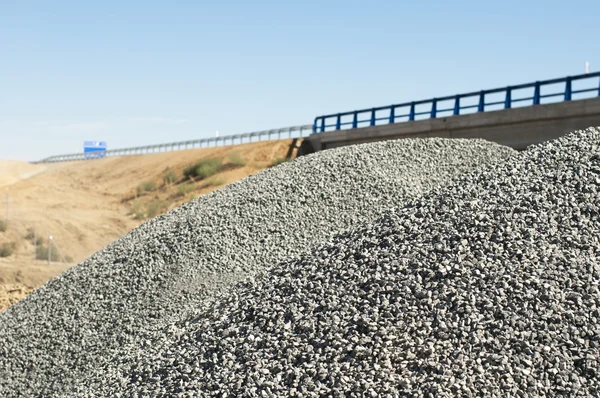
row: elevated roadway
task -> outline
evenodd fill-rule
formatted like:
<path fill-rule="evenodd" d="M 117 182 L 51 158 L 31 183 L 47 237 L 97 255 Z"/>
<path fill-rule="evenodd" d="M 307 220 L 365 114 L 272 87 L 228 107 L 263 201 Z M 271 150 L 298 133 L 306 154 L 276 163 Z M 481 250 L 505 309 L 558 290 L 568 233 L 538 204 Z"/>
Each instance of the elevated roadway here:
<path fill-rule="evenodd" d="M 305 152 L 316 151 L 343 146 L 368 142 L 413 137 L 476 138 L 481 138 L 518 149 L 524 149 L 529 145 L 557 138 L 571 131 L 592 126 L 600 126 L 600 98 L 590 99 L 479 113 L 391 124 L 344 130 L 338 130 L 314 134 L 305 139 Z"/>
<path fill-rule="evenodd" d="M 306 153 L 343 146 L 368 142 L 413 137 L 480 138 L 506 145 L 519 150 L 533 144 L 557 138 L 571 131 L 600 125 L 600 72 L 592 73 L 456 95 L 406 103 L 320 116 L 315 118 L 312 135 L 305 139 L 302 151 Z"/>

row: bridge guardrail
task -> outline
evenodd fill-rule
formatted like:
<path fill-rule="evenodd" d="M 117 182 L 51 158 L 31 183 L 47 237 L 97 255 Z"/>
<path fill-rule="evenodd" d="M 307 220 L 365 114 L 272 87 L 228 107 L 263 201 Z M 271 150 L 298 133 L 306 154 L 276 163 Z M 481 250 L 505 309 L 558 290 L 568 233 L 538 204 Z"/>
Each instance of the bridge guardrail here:
<path fill-rule="evenodd" d="M 263 141 L 265 136 L 268 141 L 274 134 L 278 139 L 297 138 L 301 138 L 312 131 L 312 125 L 302 125 L 276 129 L 266 130 L 256 132 L 246 133 L 184 141 L 143 146 L 116 149 L 86 153 L 78 153 L 52 156 L 33 163 L 46 163 L 95 159 L 103 157 L 156 153 L 187 149 L 208 147 L 221 146 Z"/>
<path fill-rule="evenodd" d="M 532 105 L 595 97 L 600 97 L 600 72 L 591 73 L 518 85 L 499 88 L 405 103 L 319 116 L 315 118 L 313 126 L 313 134 L 322 132 L 395 123 L 489 111 Z M 565 84 L 560 92 L 545 92 L 546 88 L 557 90 L 561 84 Z M 474 99 L 471 104 L 464 102 L 469 99 Z"/>

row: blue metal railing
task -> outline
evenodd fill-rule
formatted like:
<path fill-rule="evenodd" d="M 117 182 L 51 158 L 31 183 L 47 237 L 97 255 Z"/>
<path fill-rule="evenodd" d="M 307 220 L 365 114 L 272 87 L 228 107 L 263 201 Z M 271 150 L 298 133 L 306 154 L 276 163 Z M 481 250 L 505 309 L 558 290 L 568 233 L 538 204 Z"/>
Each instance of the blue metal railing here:
<path fill-rule="evenodd" d="M 377 107 L 315 117 L 313 128 L 313 133 L 371 126 L 419 120 L 426 118 L 444 117 L 472 113 L 475 108 L 477 112 L 482 112 L 501 109 L 509 109 L 517 106 L 538 105 L 551 102 L 569 101 L 573 100 L 600 96 L 600 72 L 591 73 L 512 86 L 437 98 L 387 106 Z M 544 93 L 544 88 L 554 89 L 557 84 L 564 84 L 564 88 L 559 92 Z M 584 87 L 574 89 L 574 83 L 583 83 Z M 454 104 L 443 108 L 438 107 L 445 102 Z M 524 96 L 514 95 L 523 90 L 528 90 Z M 465 105 L 466 99 L 471 99 L 473 103 Z M 494 96 L 502 98 L 489 100 L 489 96 Z M 425 107 L 425 110 L 419 109 Z"/>

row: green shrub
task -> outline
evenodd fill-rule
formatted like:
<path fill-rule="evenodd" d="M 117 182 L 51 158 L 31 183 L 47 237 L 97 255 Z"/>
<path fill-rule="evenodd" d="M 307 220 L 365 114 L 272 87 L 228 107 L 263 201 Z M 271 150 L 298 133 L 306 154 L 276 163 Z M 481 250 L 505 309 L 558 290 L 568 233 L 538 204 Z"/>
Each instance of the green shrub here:
<path fill-rule="evenodd" d="M 185 183 L 178 186 L 178 196 L 185 196 L 195 190 L 195 186 L 194 185 L 189 183 Z"/>
<path fill-rule="evenodd" d="M 197 172 L 197 176 L 201 179 L 205 179 L 214 175 L 218 172 L 220 168 L 220 164 L 214 163 L 207 163 L 198 167 L 196 171 Z"/>
<path fill-rule="evenodd" d="M 0 258 L 8 257 L 14 253 L 15 248 L 15 244 L 6 242 L 0 245 Z"/>
<path fill-rule="evenodd" d="M 239 153 L 233 153 L 228 157 L 228 161 L 229 165 L 230 165 L 237 168 L 245 166 L 247 162 L 246 161 Z"/>
<path fill-rule="evenodd" d="M 185 179 L 189 179 L 195 176 L 195 166 L 197 165 L 192 165 L 187 167 L 186 167 L 183 172 L 183 175 Z"/>
<path fill-rule="evenodd" d="M 172 184 L 176 182 L 177 180 L 177 176 L 172 170 L 168 168 L 165 174 L 163 179 L 165 184 Z"/>
<path fill-rule="evenodd" d="M 4 232 L 6 231 L 8 227 L 8 223 L 6 221 L 2 220 L 0 220 L 0 232 Z"/>
<path fill-rule="evenodd" d="M 41 245 L 36 248 L 36 259 L 39 260 L 48 260 L 48 251 L 49 251 L 48 247 Z M 51 261 L 56 262 L 56 261 L 60 261 L 60 258 L 57 250 L 53 248 L 50 253 Z"/>
<path fill-rule="evenodd" d="M 142 182 L 138 187 L 137 190 L 138 195 L 147 192 L 151 192 L 155 190 L 156 188 L 156 183 L 152 181 Z"/>
<path fill-rule="evenodd" d="M 207 178 L 217 173 L 221 168 L 222 163 L 222 159 L 218 158 L 207 158 L 209 159 L 204 159 L 191 166 L 187 167 L 184 171 L 184 177 L 187 179 L 191 179 L 197 177 L 202 180 Z"/>
<path fill-rule="evenodd" d="M 286 162 L 290 161 L 292 159 L 286 158 L 277 158 L 273 160 L 269 166 L 270 167 L 274 167 Z"/>

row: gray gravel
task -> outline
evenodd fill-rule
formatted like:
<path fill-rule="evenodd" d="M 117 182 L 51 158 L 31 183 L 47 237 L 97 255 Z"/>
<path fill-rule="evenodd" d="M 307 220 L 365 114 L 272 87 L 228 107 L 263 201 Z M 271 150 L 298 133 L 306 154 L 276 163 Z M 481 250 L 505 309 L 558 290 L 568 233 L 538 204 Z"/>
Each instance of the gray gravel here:
<path fill-rule="evenodd" d="M 114 384 L 121 366 L 127 367 L 118 384 L 106 385 L 105 393 L 129 396 L 246 396 L 251 397 L 384 396 L 447 397 L 466 396 L 522 397 L 563 396 L 599 397 L 600 389 L 600 131 L 589 129 L 527 150 L 504 163 L 472 173 L 456 183 L 416 199 L 385 214 L 381 219 L 340 235 L 300 259 L 282 263 L 254 279 L 238 284 L 213 303 L 203 302 L 200 314 L 167 327 L 138 357 L 126 357 L 103 372 Z"/>
<path fill-rule="evenodd" d="M 207 299 L 232 284 L 280 262 L 293 258 L 351 226 L 378 218 L 384 210 L 448 182 L 455 176 L 473 169 L 482 164 L 499 163 L 513 156 L 513 150 L 483 141 L 430 139 L 426 140 L 409 139 L 341 148 L 304 157 L 245 179 L 176 209 L 143 225 L 52 281 L 0 315 L 0 396 L 65 396 L 89 387 L 95 371 L 115 365 L 113 372 L 107 371 L 107 378 L 118 376 L 117 366 L 133 359 L 139 349 L 143 352 L 164 326 L 182 319 L 189 310 L 200 308 Z"/>

